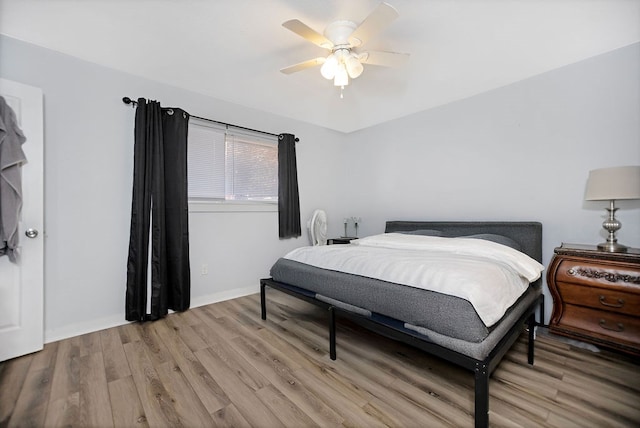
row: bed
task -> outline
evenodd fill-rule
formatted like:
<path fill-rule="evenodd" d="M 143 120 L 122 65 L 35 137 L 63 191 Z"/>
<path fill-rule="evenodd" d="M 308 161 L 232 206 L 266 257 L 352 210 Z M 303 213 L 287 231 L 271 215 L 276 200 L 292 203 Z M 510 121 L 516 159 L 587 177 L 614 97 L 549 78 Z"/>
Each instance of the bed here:
<path fill-rule="evenodd" d="M 300 248 L 278 260 L 271 269 L 271 277 L 260 280 L 262 320 L 266 320 L 266 288 L 272 288 L 327 309 L 329 314 L 329 333 L 330 359 L 336 360 L 336 319 L 349 319 L 375 332 L 406 343 L 472 371 L 475 378 L 475 426 L 488 426 L 489 394 L 489 377 L 507 351 L 522 333 L 524 324 L 528 325 L 528 362 L 533 365 L 535 313 L 539 306 L 541 323 L 544 315 L 544 302 L 541 290 L 542 224 L 535 222 L 430 222 L 388 221 L 383 234 L 358 240 L 348 245 L 337 245 L 320 249 Z M 487 274 L 487 280 L 508 273 L 511 282 L 498 291 L 483 292 L 484 283 L 475 284 L 477 278 L 484 277 L 484 256 L 496 259 Z M 419 282 L 436 283 L 443 277 L 443 271 L 455 273 L 448 282 L 464 284 L 460 292 L 437 287 L 423 287 Z M 366 261 L 380 267 L 377 273 L 361 273 L 360 266 Z M 448 254 L 442 259 L 439 250 L 449 246 L 456 256 L 451 262 Z M 399 270 L 404 276 L 400 282 L 389 271 Z M 423 265 L 434 265 L 436 272 L 429 274 L 429 268 L 422 274 Z M 320 262 L 314 259 L 317 253 L 327 253 L 330 257 L 323 255 Z M 438 252 L 430 251 L 433 245 L 437 246 Z"/>

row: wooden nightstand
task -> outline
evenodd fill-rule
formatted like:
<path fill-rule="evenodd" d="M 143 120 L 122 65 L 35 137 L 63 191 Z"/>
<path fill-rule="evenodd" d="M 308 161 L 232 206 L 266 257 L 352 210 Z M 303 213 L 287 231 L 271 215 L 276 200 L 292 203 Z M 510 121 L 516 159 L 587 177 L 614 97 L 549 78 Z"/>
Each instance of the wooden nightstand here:
<path fill-rule="evenodd" d="M 555 254 L 547 271 L 547 282 L 554 301 L 553 310 L 549 326 L 551 332 L 640 356 L 640 249 L 631 249 L 626 253 L 613 253 L 600 251 L 594 246 L 564 244 L 554 250 Z"/>

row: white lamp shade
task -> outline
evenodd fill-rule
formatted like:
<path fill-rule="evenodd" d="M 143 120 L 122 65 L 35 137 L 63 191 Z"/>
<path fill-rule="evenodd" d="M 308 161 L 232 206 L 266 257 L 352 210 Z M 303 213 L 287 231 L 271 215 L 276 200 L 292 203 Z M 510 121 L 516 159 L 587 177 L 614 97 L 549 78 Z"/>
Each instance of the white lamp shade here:
<path fill-rule="evenodd" d="M 611 200 L 634 199 L 640 199 L 640 166 L 621 166 L 619 167 L 603 168 L 590 171 L 586 188 L 585 200 Z"/>
<path fill-rule="evenodd" d="M 347 71 L 349 76 L 353 79 L 357 78 L 362 74 L 363 70 L 363 66 L 354 54 L 351 54 L 345 61 Z"/>
<path fill-rule="evenodd" d="M 322 66 L 320 71 L 322 76 L 326 79 L 330 80 L 334 78 L 338 67 L 338 63 L 339 63 L 338 59 L 334 54 L 330 54 Z"/>

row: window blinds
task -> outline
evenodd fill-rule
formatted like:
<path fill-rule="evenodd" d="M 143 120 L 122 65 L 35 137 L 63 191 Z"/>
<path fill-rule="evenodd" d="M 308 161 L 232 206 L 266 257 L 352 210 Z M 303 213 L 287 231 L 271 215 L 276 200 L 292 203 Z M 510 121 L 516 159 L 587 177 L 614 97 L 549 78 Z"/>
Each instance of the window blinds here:
<path fill-rule="evenodd" d="M 278 171 L 278 154 L 276 137 L 270 139 L 256 133 L 246 132 L 231 132 L 222 126 L 194 122 L 189 124 L 188 173 L 189 197 L 193 199 L 203 199 L 249 201 L 277 201 L 278 187 L 277 177 Z"/>

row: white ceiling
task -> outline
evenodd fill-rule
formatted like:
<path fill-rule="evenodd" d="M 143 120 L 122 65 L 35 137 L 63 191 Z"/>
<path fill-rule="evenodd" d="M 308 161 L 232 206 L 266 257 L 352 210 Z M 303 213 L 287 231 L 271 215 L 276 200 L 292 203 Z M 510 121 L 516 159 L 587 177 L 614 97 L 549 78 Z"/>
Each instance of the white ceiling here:
<path fill-rule="evenodd" d="M 332 20 L 345 19 L 360 22 L 379 4 L 377 0 L 0 0 L 0 33 L 99 64 L 224 100 L 347 133 L 379 123 L 477 94 L 640 41 L 640 0 L 388 0 L 401 16 L 365 46 L 369 49 L 411 53 L 409 63 L 400 68 L 385 68 L 365 65 L 365 72 L 344 89 L 344 99 L 339 99 L 339 91 L 314 68 L 290 75 L 279 73 L 280 68 L 327 53 L 281 26 L 284 21 L 297 18 L 321 33 Z M 121 94 L 135 97 L 153 94 Z"/>

